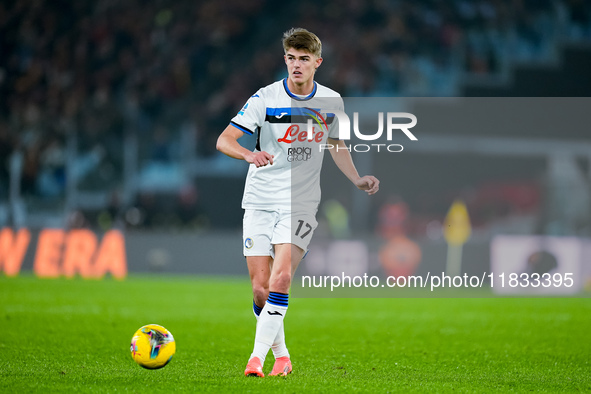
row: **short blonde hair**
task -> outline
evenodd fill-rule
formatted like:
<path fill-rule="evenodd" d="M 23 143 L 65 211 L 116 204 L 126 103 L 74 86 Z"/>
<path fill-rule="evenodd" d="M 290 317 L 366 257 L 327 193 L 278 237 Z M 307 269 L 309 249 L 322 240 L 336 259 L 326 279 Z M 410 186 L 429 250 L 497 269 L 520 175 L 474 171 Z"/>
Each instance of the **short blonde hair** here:
<path fill-rule="evenodd" d="M 318 58 L 321 58 L 322 46 L 321 41 L 314 33 L 302 28 L 292 28 L 284 33 L 282 42 L 285 53 L 291 48 L 298 50 L 303 50 L 312 54 Z"/>

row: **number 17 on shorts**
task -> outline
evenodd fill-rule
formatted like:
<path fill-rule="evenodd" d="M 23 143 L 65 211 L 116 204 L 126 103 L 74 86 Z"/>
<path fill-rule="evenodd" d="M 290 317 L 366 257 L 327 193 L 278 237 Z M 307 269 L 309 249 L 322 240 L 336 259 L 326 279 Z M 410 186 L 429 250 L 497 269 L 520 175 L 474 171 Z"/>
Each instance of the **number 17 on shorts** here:
<path fill-rule="evenodd" d="M 299 247 L 306 252 L 307 252 L 309 244 L 312 238 L 314 231 L 318 224 L 314 215 L 312 214 L 293 214 L 291 221 L 291 231 L 292 229 L 291 243 Z"/>
<path fill-rule="evenodd" d="M 245 256 L 273 256 L 273 245 L 278 244 L 294 244 L 306 252 L 316 226 L 318 225 L 314 214 L 302 213 L 293 214 L 288 211 L 246 210 L 243 223 L 243 251 Z"/>

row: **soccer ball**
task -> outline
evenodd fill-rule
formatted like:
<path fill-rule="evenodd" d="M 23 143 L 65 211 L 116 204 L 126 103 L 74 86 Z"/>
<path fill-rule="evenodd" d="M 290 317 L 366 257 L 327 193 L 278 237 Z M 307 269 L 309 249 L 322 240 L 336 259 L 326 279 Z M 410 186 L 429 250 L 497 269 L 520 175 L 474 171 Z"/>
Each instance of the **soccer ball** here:
<path fill-rule="evenodd" d="M 136 331 L 132 338 L 130 347 L 131 355 L 135 362 L 141 366 L 148 369 L 158 369 L 164 367 L 169 363 L 176 351 L 176 345 L 172 334 L 165 328 L 156 324 L 150 324 L 142 327 Z"/>

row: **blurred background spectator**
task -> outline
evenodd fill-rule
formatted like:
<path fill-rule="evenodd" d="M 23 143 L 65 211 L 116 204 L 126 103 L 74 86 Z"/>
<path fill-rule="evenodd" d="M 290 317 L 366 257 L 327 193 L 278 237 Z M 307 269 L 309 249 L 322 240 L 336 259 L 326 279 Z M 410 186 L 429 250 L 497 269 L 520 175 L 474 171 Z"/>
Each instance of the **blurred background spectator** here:
<path fill-rule="evenodd" d="M 215 140 L 234 114 L 257 89 L 285 76 L 280 38 L 283 31 L 293 26 L 304 26 L 322 38 L 325 62 L 316 79 L 346 96 L 462 96 L 461 84 L 473 77 L 504 78 L 517 61 L 552 62 L 558 58 L 558 44 L 566 40 L 591 41 L 591 2 L 583 0 L 410 0 L 284 1 L 279 9 L 272 0 L 120 1 L 7 0 L 0 3 L 0 219 L 0 225 L 46 224 L 49 216 L 57 226 L 66 223 L 99 227 L 109 226 L 239 227 L 239 217 L 216 215 L 202 198 L 204 190 L 215 193 L 216 185 L 225 184 L 224 193 L 239 196 L 244 167 L 216 153 Z M 520 192 L 507 186 L 495 189 L 496 200 L 482 188 L 473 199 L 475 220 L 485 222 L 499 210 L 530 209 L 538 200 L 526 190 L 522 202 L 510 203 L 510 195 Z M 19 185 L 11 184 L 11 174 L 19 173 Z M 422 216 L 415 202 L 412 213 Z M 448 206 L 434 208 L 440 215 Z"/>

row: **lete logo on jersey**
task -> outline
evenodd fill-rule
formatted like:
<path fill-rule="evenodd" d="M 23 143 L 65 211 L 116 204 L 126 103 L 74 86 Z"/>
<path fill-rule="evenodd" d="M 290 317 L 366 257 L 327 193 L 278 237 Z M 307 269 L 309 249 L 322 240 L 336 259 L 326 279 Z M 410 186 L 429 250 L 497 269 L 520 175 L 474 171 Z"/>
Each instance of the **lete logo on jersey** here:
<path fill-rule="evenodd" d="M 296 141 L 303 142 L 307 140 L 310 142 L 314 141 L 321 144 L 324 135 L 323 131 L 314 132 L 313 120 L 319 125 L 321 130 L 328 132 L 328 126 L 324 117 L 316 110 L 307 107 L 301 109 L 301 114 L 309 116 L 313 119 L 308 119 L 307 126 L 307 130 L 300 130 L 300 126 L 296 124 L 292 125 L 286 130 L 285 135 L 277 140 L 278 142 L 282 142 L 290 144 Z"/>

